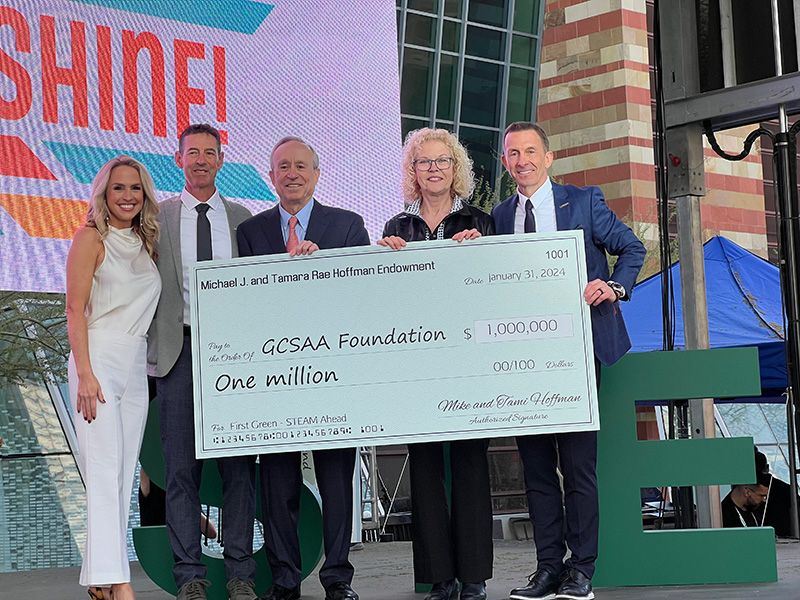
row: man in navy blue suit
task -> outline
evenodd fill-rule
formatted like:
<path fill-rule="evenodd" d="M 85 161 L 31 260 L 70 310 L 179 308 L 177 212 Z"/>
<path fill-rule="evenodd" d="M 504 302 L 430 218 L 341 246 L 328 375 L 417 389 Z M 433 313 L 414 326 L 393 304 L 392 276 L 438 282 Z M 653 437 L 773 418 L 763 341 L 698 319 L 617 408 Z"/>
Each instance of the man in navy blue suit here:
<path fill-rule="evenodd" d="M 278 142 L 272 150 L 270 177 L 280 201 L 278 205 L 247 220 L 238 227 L 239 256 L 265 255 L 288 252 L 291 256 L 310 255 L 317 250 L 370 244 L 362 217 L 350 211 L 326 206 L 316 201 L 313 196 L 320 173 L 318 156 L 311 146 L 298 137 L 288 136 Z M 301 560 L 298 532 L 299 507 L 302 484 L 300 452 L 260 455 L 260 468 L 265 546 L 274 584 L 262 598 L 266 600 L 300 600 Z M 323 505 L 323 531 L 325 560 L 319 574 L 325 592 L 325 600 L 359 600 L 351 585 L 354 570 L 349 560 L 353 505 L 352 485 L 356 453 L 352 448 L 313 451 L 317 482 Z"/>
<path fill-rule="evenodd" d="M 497 234 L 527 233 L 582 229 L 584 233 L 588 279 L 583 298 L 590 305 L 598 385 L 601 364 L 612 365 L 630 349 L 630 342 L 617 301 L 628 299 L 645 257 L 645 248 L 628 226 L 621 222 L 605 203 L 601 190 L 596 187 L 582 188 L 550 182 L 547 171 L 553 160 L 547 136 L 542 127 L 530 122 L 519 122 L 509 125 L 504 134 L 502 163 L 517 184 L 517 192 L 492 210 Z M 598 551 L 598 526 L 599 522 L 596 473 L 597 435 L 593 431 L 516 437 L 524 467 L 530 516 L 533 525 L 538 564 L 527 585 L 510 591 L 512 600 L 578 600 L 594 598 L 591 583 Z M 618 257 L 611 275 L 605 252 Z M 563 496 L 557 472 L 558 465 L 563 477 Z M 564 562 L 567 544 L 572 556 Z"/>

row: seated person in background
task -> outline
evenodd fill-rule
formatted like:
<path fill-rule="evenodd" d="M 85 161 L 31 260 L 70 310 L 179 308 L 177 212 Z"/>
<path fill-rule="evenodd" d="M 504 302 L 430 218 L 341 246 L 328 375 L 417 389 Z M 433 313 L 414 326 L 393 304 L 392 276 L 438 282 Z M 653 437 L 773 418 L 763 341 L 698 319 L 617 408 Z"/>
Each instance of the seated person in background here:
<path fill-rule="evenodd" d="M 765 455 L 756 448 L 755 450 L 756 470 L 757 474 L 764 474 L 772 479 L 767 486 L 769 490 L 767 500 L 756 509 L 755 514 L 758 520 L 765 526 L 770 526 L 774 528 L 776 536 L 783 537 L 791 536 L 790 514 L 791 510 L 791 486 L 787 483 L 770 474 L 769 464 Z M 797 503 L 800 504 L 800 498 Z"/>
<path fill-rule="evenodd" d="M 762 507 L 768 495 L 771 476 L 763 473 L 756 473 L 757 483 L 734 485 L 721 503 L 723 527 L 758 527 L 763 526 L 763 518 L 758 515 L 757 510 Z"/>

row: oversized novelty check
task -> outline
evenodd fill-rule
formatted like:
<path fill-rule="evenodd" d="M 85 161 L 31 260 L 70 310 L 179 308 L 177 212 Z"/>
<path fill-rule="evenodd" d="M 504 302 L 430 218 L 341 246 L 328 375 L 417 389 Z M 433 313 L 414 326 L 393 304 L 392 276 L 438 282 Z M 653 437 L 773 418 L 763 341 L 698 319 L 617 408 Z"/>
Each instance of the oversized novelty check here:
<path fill-rule="evenodd" d="M 582 231 L 489 237 L 458 243 L 451 240 L 413 243 L 398 252 L 379 246 L 320 251 L 309 257 L 290 257 L 286 254 L 199 263 L 191 270 L 191 303 L 197 457 L 203 458 L 297 450 L 335 448 L 599 429 L 589 307 L 583 301 L 586 273 Z"/>

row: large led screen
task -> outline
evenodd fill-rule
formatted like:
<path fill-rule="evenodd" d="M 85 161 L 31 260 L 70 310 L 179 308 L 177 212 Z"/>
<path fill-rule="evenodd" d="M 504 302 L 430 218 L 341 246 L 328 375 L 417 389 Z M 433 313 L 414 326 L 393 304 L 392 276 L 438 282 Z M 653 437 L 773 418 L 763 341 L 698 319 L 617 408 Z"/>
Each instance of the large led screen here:
<path fill-rule="evenodd" d="M 188 123 L 210 123 L 222 131 L 225 163 L 216 180 L 223 196 L 242 203 L 255 214 L 271 207 L 276 200 L 269 178 L 269 151 L 283 135 L 300 135 L 315 147 L 321 158 L 321 175 L 315 196 L 322 203 L 352 209 L 364 217 L 372 239 L 379 237 L 384 221 L 403 208 L 399 193 L 400 121 L 395 3 L 389 0 L 357 2 L 294 0 L 31 0 L 0 3 L 0 290 L 64 291 L 66 254 L 75 231 L 84 221 L 92 179 L 103 163 L 122 152 L 140 160 L 151 170 L 161 199 L 177 194 L 183 187 L 182 171 L 173 162 L 179 134 Z"/>

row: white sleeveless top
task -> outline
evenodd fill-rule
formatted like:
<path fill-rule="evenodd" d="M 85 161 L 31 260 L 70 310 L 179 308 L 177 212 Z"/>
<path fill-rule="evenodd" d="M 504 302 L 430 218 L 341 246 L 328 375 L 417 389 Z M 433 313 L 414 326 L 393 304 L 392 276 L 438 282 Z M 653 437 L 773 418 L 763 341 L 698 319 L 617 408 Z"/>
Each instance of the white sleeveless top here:
<path fill-rule="evenodd" d="M 161 291 L 161 280 L 156 266 L 144 247 L 142 240 L 132 229 L 119 230 L 109 225 L 109 233 L 103 241 L 105 249 L 105 256 L 100 266 L 95 270 L 87 311 L 88 328 L 121 333 L 136 336 L 145 336 L 153 318 Z"/>

